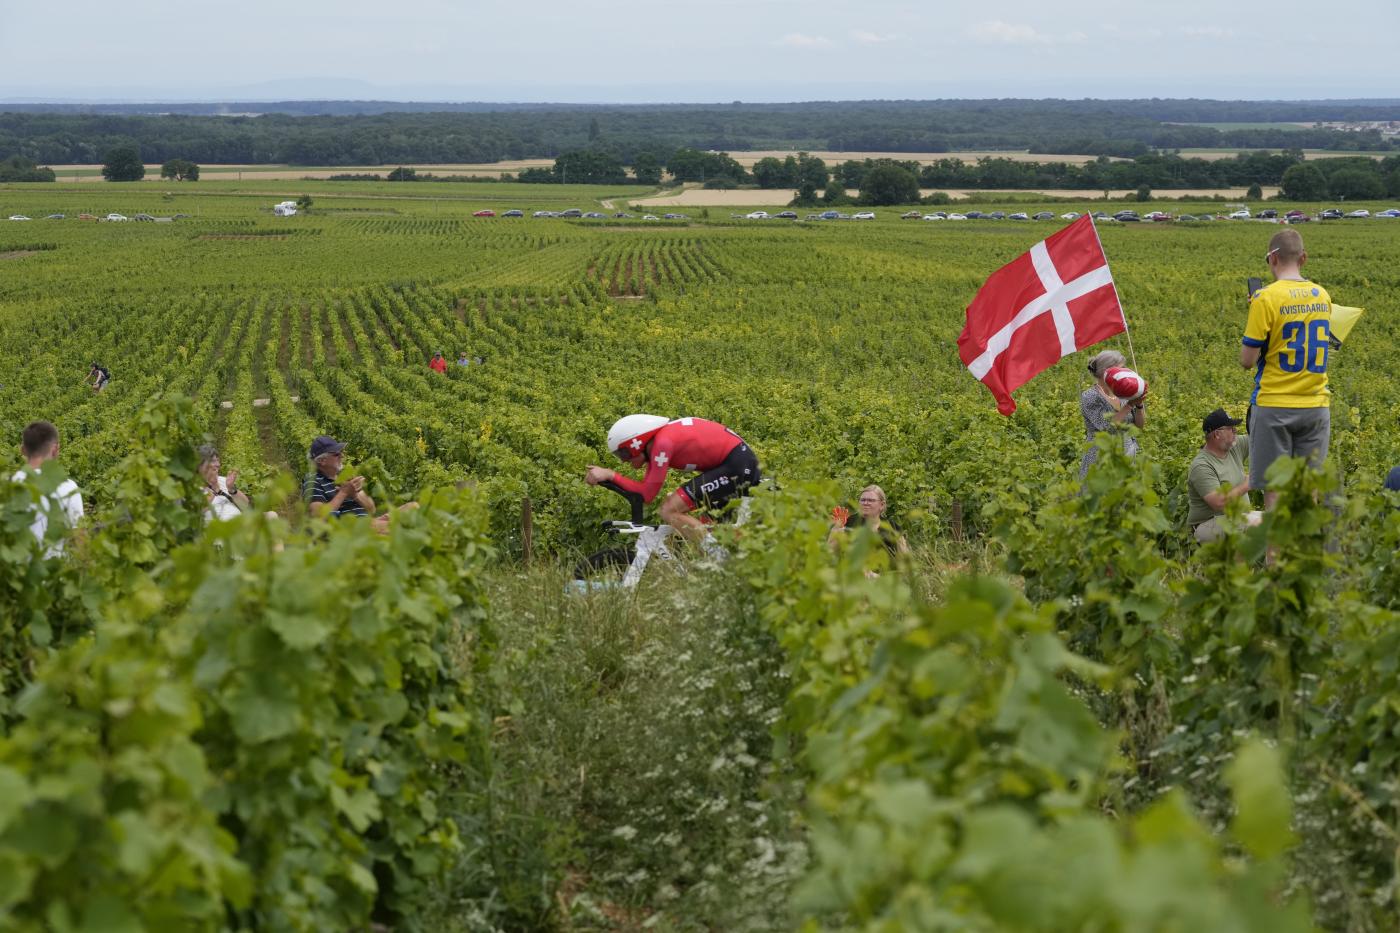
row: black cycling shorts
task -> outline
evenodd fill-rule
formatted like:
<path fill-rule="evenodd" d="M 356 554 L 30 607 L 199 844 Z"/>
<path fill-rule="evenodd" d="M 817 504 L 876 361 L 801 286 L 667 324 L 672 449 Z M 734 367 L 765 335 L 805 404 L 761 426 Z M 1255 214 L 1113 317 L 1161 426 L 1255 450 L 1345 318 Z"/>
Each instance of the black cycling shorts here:
<path fill-rule="evenodd" d="M 730 452 L 719 466 L 699 474 L 681 486 L 678 491 L 691 503 L 692 508 L 716 508 L 746 493 L 748 489 L 759 482 L 761 478 L 759 463 L 756 456 L 746 444 L 742 442 Z"/>

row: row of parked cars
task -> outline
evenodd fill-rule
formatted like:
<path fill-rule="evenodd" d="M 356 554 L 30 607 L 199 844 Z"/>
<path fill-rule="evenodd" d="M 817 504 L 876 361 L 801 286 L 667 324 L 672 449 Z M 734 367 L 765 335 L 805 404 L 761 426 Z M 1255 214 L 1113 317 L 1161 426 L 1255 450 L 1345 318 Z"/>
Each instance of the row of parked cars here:
<path fill-rule="evenodd" d="M 144 213 L 138 213 L 130 217 L 122 214 L 113 212 L 103 217 L 85 213 L 77 215 L 77 219 L 91 221 L 122 222 L 170 222 L 174 220 L 188 217 L 188 214 L 177 214 L 171 217 L 159 217 Z M 67 219 L 64 213 L 54 213 L 42 218 L 46 220 L 62 220 Z M 19 214 L 9 216 L 9 221 L 29 221 L 33 218 Z"/>
<path fill-rule="evenodd" d="M 1346 218 L 1400 218 L 1400 208 L 1391 208 L 1373 214 L 1364 208 L 1345 213 L 1335 208 L 1323 210 L 1315 218 L 1300 210 L 1291 210 L 1280 216 L 1276 209 L 1266 208 L 1253 215 L 1247 207 L 1225 214 L 1188 214 L 1172 215 L 1159 210 L 1144 214 L 1126 209 L 1115 213 L 1097 212 L 1093 214 L 1096 221 L 1127 223 L 1142 222 L 1211 222 L 1221 220 L 1263 219 L 1278 222 L 1295 223 Z M 1057 215 L 1050 211 L 1030 212 L 978 211 L 955 212 L 937 211 L 929 213 L 912 210 L 900 215 L 903 220 L 939 221 L 988 220 L 1035 221 L 1054 220 Z M 877 214 L 867 211 L 851 214 L 831 210 L 806 215 L 806 220 L 874 220 Z M 798 214 L 791 210 L 774 213 L 759 210 L 744 214 L 733 214 L 733 218 L 751 220 L 798 219 Z M 1071 221 L 1080 218 L 1080 212 L 1070 211 L 1058 215 L 1059 219 Z"/>
<path fill-rule="evenodd" d="M 568 209 L 563 211 L 538 210 L 531 214 L 531 218 L 566 218 L 599 219 L 638 219 L 637 215 L 619 211 L 610 215 L 595 211 L 584 212 L 580 209 Z M 506 218 L 520 218 L 525 216 L 524 211 L 517 209 L 506 210 L 498 215 L 496 211 L 491 209 L 484 209 L 474 212 L 473 216 L 479 218 L 493 218 L 498 216 Z M 650 214 L 641 215 L 639 219 L 646 221 L 671 220 L 689 220 L 688 215 L 677 213 L 667 213 L 660 217 Z"/>

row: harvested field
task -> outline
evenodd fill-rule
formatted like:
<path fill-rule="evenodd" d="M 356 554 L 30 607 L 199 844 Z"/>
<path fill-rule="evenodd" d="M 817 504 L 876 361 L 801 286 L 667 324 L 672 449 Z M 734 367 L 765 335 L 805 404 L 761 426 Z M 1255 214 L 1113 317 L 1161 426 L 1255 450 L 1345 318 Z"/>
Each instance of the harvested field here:
<path fill-rule="evenodd" d="M 33 250 L 13 250 L 9 251 L 0 252 L 0 261 L 19 259 L 30 255 L 34 255 L 41 251 Z"/>
<path fill-rule="evenodd" d="M 1002 150 L 996 151 L 917 152 L 836 151 L 810 151 L 809 155 L 822 159 L 830 166 L 836 163 L 869 159 L 890 159 L 900 161 L 913 161 L 924 164 L 947 159 L 959 159 L 966 163 L 974 163 L 982 158 L 1002 158 L 1020 162 L 1056 162 L 1082 164 L 1094 161 L 1098 156 L 1083 154 L 1032 154 L 1025 150 Z M 797 150 L 763 150 L 757 151 L 730 152 L 731 156 L 746 168 L 750 168 L 759 160 L 767 157 L 782 158 L 797 154 Z"/>

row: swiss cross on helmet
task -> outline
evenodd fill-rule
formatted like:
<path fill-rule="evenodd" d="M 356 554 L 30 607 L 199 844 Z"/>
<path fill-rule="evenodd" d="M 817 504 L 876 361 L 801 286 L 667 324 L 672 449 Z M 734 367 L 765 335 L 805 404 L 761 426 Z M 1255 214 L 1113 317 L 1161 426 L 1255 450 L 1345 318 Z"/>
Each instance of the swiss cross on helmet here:
<path fill-rule="evenodd" d="M 609 450 L 624 460 L 631 460 L 640 455 L 656 433 L 670 421 L 665 417 L 647 414 L 634 414 L 618 419 L 609 430 L 607 438 Z"/>

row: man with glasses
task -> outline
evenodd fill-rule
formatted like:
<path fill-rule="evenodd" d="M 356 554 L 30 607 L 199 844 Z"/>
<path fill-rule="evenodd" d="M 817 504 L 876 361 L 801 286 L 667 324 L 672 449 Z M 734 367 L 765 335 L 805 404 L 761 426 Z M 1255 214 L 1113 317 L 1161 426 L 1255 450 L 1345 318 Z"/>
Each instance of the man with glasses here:
<path fill-rule="evenodd" d="M 1240 360 L 1242 367 L 1256 371 L 1248 426 L 1251 488 L 1264 489 L 1267 469 L 1280 456 L 1306 457 L 1319 467 L 1327 455 L 1330 433 L 1330 395 L 1327 372 L 1332 306 L 1328 292 L 1304 277 L 1301 270 L 1307 258 L 1299 232 L 1287 228 L 1273 235 L 1265 258 L 1275 281 L 1254 293 L 1250 299 L 1248 320 L 1243 337 Z M 1265 491 L 1264 507 L 1271 510 L 1277 498 L 1277 492 Z"/>
<path fill-rule="evenodd" d="M 1223 409 L 1217 408 L 1203 420 L 1205 439 L 1203 446 L 1192 461 L 1188 471 L 1188 522 L 1198 543 L 1205 543 L 1221 536 L 1225 530 L 1221 522 L 1226 503 L 1247 494 L 1252 486 L 1246 475 L 1243 460 L 1245 447 L 1237 442 L 1236 428 L 1242 422 L 1231 418 Z M 1246 524 L 1255 525 L 1262 519 L 1262 512 L 1252 511 L 1246 515 Z"/>
<path fill-rule="evenodd" d="M 325 435 L 314 438 L 310 446 L 309 457 L 314 469 L 304 482 L 303 496 L 313 517 L 370 517 L 375 532 L 388 533 L 390 518 L 389 513 L 375 516 L 376 503 L 364 490 L 364 476 L 355 476 L 338 483 L 337 478 L 342 469 L 345 444 Z M 400 511 L 417 508 L 416 501 L 399 506 Z"/>

